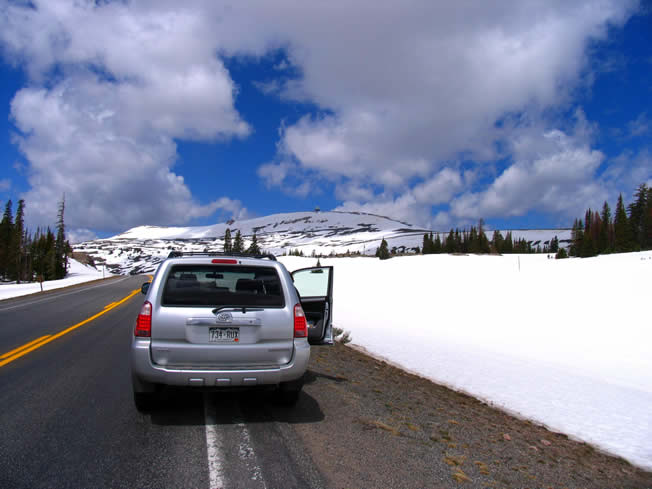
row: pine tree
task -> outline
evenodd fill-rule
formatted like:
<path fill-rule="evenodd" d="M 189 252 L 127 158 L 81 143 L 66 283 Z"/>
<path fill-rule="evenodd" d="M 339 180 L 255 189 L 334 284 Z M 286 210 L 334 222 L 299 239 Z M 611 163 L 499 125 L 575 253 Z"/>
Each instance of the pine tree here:
<path fill-rule="evenodd" d="M 26 254 L 24 247 L 25 241 L 24 218 L 24 206 L 25 202 L 21 199 L 18 203 L 14 224 L 10 255 L 13 263 L 9 264 L 10 273 L 11 277 L 19 283 L 23 277 L 23 270 L 24 258 Z"/>
<path fill-rule="evenodd" d="M 502 249 L 503 239 L 502 235 L 499 230 L 494 230 L 491 241 L 491 246 L 493 249 L 495 253 L 501 253 Z"/>
<path fill-rule="evenodd" d="M 31 245 L 32 267 L 37 279 L 50 280 L 55 279 L 55 237 L 51 230 L 47 228 L 48 229 L 44 232 L 37 228 L 36 236 Z"/>
<path fill-rule="evenodd" d="M 623 200 L 622 194 L 620 194 L 617 202 L 614 219 L 614 251 L 618 253 L 630 251 L 631 250 L 630 227 Z"/>
<path fill-rule="evenodd" d="M 491 249 L 490 248 L 490 244 L 486 235 L 484 227 L 484 220 L 481 218 L 478 223 L 478 247 L 479 253 L 490 253 Z"/>
<path fill-rule="evenodd" d="M 251 244 L 246 253 L 258 255 L 262 252 L 261 251 L 259 247 L 257 239 L 256 232 L 254 232 Z M 314 254 L 314 250 L 313 248 L 313 252 Z"/>
<path fill-rule="evenodd" d="M 611 211 L 607 201 L 605 201 L 602 210 L 600 218 L 601 220 L 601 226 L 598 241 L 598 252 L 599 254 L 612 252 L 613 246 L 613 224 L 611 218 Z"/>
<path fill-rule="evenodd" d="M 584 234 L 584 226 L 581 219 L 575 219 L 571 233 L 571 238 L 570 255 L 580 257 L 583 248 Z"/>
<path fill-rule="evenodd" d="M 511 231 L 507 231 L 503 244 L 501 253 L 505 254 L 509 254 L 514 253 L 514 249 L 512 235 Z"/>
<path fill-rule="evenodd" d="M 424 255 L 433 253 L 432 252 L 432 242 L 429 234 L 428 233 L 424 233 L 423 238 L 422 248 L 422 252 Z"/>
<path fill-rule="evenodd" d="M 555 235 L 553 239 L 550 241 L 549 252 L 552 253 L 557 253 L 559 250 L 559 241 L 557 236 Z"/>
<path fill-rule="evenodd" d="M 231 232 L 229 228 L 227 228 L 225 232 L 224 241 L 224 247 L 223 249 L 224 253 L 231 253 L 233 250 L 233 248 L 231 236 Z"/>
<path fill-rule="evenodd" d="M 237 253 L 242 253 L 244 250 L 244 246 L 240 230 L 238 230 L 235 237 L 232 248 L 232 252 Z"/>
<path fill-rule="evenodd" d="M 479 253 L 478 245 L 479 241 L 478 240 L 478 236 L 476 228 L 472 226 L 470 232 L 466 233 L 467 232 L 463 233 L 463 243 L 462 248 L 465 253 Z"/>
<path fill-rule="evenodd" d="M 383 238 L 379 247 L 376 252 L 376 257 L 377 257 L 382 260 L 389 259 L 390 255 L 387 241 Z"/>
<path fill-rule="evenodd" d="M 443 248 L 441 240 L 439 234 L 437 234 L 434 241 L 433 246 L 433 253 L 440 254 L 443 252 Z"/>
<path fill-rule="evenodd" d="M 649 187 L 647 193 L 646 206 L 644 209 L 644 248 L 650 250 L 648 249 L 652 249 L 652 187 Z"/>
<path fill-rule="evenodd" d="M 57 232 L 54 251 L 54 275 L 55 279 L 60 279 L 64 278 L 67 272 L 68 262 L 65 233 L 64 215 L 65 207 L 65 195 L 59 204 L 57 219 Z"/>
<path fill-rule="evenodd" d="M 590 257 L 598 255 L 598 240 L 601 226 L 601 222 L 598 214 L 590 209 L 589 208 L 585 215 L 585 220 L 584 237 L 580 253 L 582 257 Z"/>
<path fill-rule="evenodd" d="M 7 278 L 12 260 L 11 253 L 11 246 L 13 231 L 13 224 L 12 201 L 8 200 L 5 206 L 4 214 L 0 223 L 0 277 Z"/>
<path fill-rule="evenodd" d="M 646 183 L 641 183 L 634 194 L 635 200 L 628 207 L 630 228 L 630 232 L 633 239 L 633 245 L 635 250 L 639 250 L 645 248 L 646 236 L 647 232 L 646 225 L 647 217 L 645 214 L 648 207 L 647 198 L 648 191 Z"/>
<path fill-rule="evenodd" d="M 454 230 L 451 228 L 449 233 L 445 241 L 444 246 L 445 252 L 450 254 L 455 252 L 455 237 Z"/>

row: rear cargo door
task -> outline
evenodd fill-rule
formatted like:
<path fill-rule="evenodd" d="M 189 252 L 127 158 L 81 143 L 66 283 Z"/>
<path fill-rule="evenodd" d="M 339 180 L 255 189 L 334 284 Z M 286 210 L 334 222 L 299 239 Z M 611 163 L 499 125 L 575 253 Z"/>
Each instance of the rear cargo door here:
<path fill-rule="evenodd" d="M 333 300 L 333 266 L 300 269 L 292 272 L 295 287 L 299 293 L 302 307 L 305 313 L 308 324 L 308 342 L 313 345 L 328 344 L 333 344 L 332 320 Z"/>
<path fill-rule="evenodd" d="M 172 266 L 154 306 L 152 317 L 152 337 L 151 356 L 155 364 L 172 368 L 209 368 L 223 369 L 260 368 L 277 368 L 290 362 L 293 352 L 293 329 L 291 308 L 286 304 L 278 273 L 274 267 L 213 264 L 193 265 L 180 264 Z"/>

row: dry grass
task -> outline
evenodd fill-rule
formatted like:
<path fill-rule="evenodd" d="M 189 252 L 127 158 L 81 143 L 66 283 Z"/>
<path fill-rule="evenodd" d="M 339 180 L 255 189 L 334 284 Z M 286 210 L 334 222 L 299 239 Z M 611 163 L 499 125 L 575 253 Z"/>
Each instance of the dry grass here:
<path fill-rule="evenodd" d="M 465 474 L 462 470 L 458 468 L 451 474 L 453 478 L 454 479 L 458 482 L 472 482 L 472 479 Z"/>
<path fill-rule="evenodd" d="M 401 434 L 400 430 L 385 423 L 379 420 L 372 420 L 361 418 L 358 421 L 362 424 L 371 428 L 376 428 L 381 429 L 390 433 L 396 436 L 400 436 Z"/>
<path fill-rule="evenodd" d="M 416 425 L 406 421 L 405 426 L 412 431 L 420 431 L 420 430 L 419 426 Z"/>
<path fill-rule="evenodd" d="M 483 462 L 479 461 L 474 461 L 474 463 L 478 468 L 479 472 L 483 475 L 489 475 L 489 469 L 487 465 Z"/>
<path fill-rule="evenodd" d="M 452 467 L 455 467 L 463 465 L 467 457 L 463 456 L 454 456 L 448 455 L 443 458 L 443 459 L 446 464 Z"/>

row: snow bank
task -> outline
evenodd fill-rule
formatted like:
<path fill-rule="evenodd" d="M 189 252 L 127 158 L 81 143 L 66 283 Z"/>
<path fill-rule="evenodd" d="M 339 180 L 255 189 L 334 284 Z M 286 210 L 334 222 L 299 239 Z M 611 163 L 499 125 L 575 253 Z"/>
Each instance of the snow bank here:
<path fill-rule="evenodd" d="M 43 282 L 43 290 L 50 290 L 65 287 L 76 284 L 103 278 L 103 274 L 102 270 L 97 270 L 94 268 L 83 264 L 73 259 L 69 259 L 69 267 L 68 274 L 65 279 Z M 39 283 L 9 284 L 0 283 L 0 300 L 40 292 L 41 288 Z M 104 276 L 111 276 L 107 271 Z"/>
<path fill-rule="evenodd" d="M 544 255 L 470 256 L 433 255 L 404 257 L 383 261 L 372 258 L 321 259 L 321 265 L 335 265 L 333 324 L 352 333 L 353 343 L 421 375 L 466 392 L 559 431 L 591 443 L 652 470 L 652 325 L 649 319 L 649 285 L 652 274 L 652 251 L 583 259 L 551 260 Z M 280 259 L 290 269 L 314 266 L 316 259 L 284 257 Z"/>

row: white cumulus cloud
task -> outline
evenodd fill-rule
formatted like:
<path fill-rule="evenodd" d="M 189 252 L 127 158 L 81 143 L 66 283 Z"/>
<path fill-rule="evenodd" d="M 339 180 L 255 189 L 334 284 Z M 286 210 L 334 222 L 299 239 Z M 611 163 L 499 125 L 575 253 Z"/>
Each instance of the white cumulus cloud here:
<path fill-rule="evenodd" d="M 210 37 L 210 25 L 200 8 L 158 8 L 141 4 L 46 1 L 3 6 L 3 28 L 1 36 L 7 56 L 24 64 L 34 83 L 18 92 L 11 103 L 11 117 L 22 134 L 15 139 L 29 162 L 29 181 L 31 188 L 26 195 L 30 208 L 30 218 L 38 223 L 50 223 L 56 215 L 56 203 L 65 194 L 69 209 L 66 219 L 77 227 L 118 231 L 137 224 L 177 224 L 221 210 L 235 215 L 244 210 L 239 202 L 225 197 L 203 204 L 194 199 L 182 176 L 173 170 L 177 156 L 175 139 L 217 140 L 247 136 L 251 129 L 234 108 L 236 89 L 220 58 L 214 53 L 218 42 Z M 61 72 L 51 82 L 51 71 L 55 68 Z"/>

